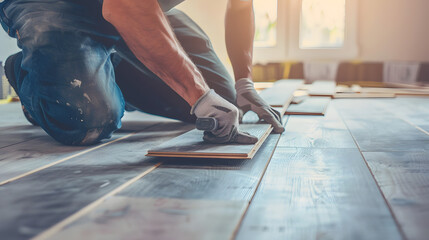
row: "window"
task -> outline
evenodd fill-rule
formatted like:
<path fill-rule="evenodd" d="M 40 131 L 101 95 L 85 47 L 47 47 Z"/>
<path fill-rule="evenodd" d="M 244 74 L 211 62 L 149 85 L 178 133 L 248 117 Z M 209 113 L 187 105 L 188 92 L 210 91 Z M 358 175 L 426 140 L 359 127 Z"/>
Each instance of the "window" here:
<path fill-rule="evenodd" d="M 358 56 L 357 35 L 357 24 L 358 0 L 254 0 L 256 28 L 254 55 L 254 61 L 259 63 L 290 60 L 296 61 L 307 60 L 333 60 L 352 59 Z M 272 10 L 277 6 L 277 11 Z M 268 24 L 271 21 L 272 25 Z"/>
<path fill-rule="evenodd" d="M 276 46 L 277 42 L 277 0 L 254 0 L 255 26 L 255 34 L 254 47 L 272 47 Z"/>
<path fill-rule="evenodd" d="M 301 49 L 322 48 L 339 48 L 343 46 L 345 34 L 345 0 L 302 0 L 300 24 L 300 30 L 299 37 L 300 35 L 299 45 Z"/>

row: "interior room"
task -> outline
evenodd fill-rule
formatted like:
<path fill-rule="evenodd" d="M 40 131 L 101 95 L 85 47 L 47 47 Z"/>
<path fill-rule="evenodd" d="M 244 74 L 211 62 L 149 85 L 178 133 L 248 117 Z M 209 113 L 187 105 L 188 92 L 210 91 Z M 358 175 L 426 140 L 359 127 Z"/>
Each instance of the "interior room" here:
<path fill-rule="evenodd" d="M 425 240 L 429 234 L 429 78 L 429 0 L 115 0 L 0 0 L 0 212 L 0 239 L 214 239 L 384 239 Z"/>

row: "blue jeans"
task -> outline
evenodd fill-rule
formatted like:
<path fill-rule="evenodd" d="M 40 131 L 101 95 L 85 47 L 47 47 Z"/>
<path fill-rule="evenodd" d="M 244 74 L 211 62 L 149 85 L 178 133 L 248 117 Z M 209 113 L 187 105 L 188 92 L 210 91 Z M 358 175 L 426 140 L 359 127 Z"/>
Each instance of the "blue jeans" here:
<path fill-rule="evenodd" d="M 190 106 L 158 77 L 137 60 L 112 26 L 102 18 L 101 5 L 98 1 L 78 0 L 7 0 L 0 4 L 0 14 L 2 25 L 11 37 L 17 38 L 18 45 L 22 50 L 22 54 L 15 62 L 16 91 L 26 109 L 35 120 L 48 134 L 61 143 L 72 145 L 86 145 L 96 143 L 102 139 L 109 138 L 113 132 L 121 127 L 121 120 L 126 105 L 145 112 L 190 122 L 196 121 L 190 114 Z M 235 103 L 235 92 L 232 79 L 216 55 L 207 36 L 198 25 L 182 12 L 174 9 L 166 13 L 176 36 L 188 54 L 202 73 L 208 85 L 230 102 Z"/>

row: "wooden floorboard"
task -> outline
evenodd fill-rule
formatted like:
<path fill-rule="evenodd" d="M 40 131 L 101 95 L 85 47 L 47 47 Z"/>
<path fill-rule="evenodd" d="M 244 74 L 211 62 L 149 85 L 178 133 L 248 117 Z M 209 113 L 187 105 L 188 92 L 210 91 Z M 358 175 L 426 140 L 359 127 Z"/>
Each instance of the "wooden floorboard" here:
<path fill-rule="evenodd" d="M 240 130 L 246 132 L 258 138 L 258 142 L 254 144 L 218 144 L 208 143 L 203 141 L 203 131 L 195 129 L 183 134 L 148 151 L 148 156 L 177 157 L 187 158 L 191 157 L 196 158 L 214 158 L 237 159 L 251 159 L 265 140 L 272 130 L 271 124 L 240 124 Z"/>
<path fill-rule="evenodd" d="M 416 126 L 429 133 L 429 98 L 422 98 L 400 97 L 392 101 L 388 101 L 382 102 L 379 104 L 387 105 L 389 110 L 397 117 L 406 121 L 414 126 Z"/>
<path fill-rule="evenodd" d="M 383 152 L 400 151 L 429 151 L 429 135 L 421 131 L 414 126 L 410 124 L 398 117 L 392 108 L 397 101 L 387 101 L 367 100 L 365 104 L 358 101 L 335 101 L 335 106 L 339 111 L 352 135 L 358 144 L 361 151 L 366 152 L 372 152 L 379 151 Z"/>
<path fill-rule="evenodd" d="M 179 239 L 190 240 L 188 239 L 209 240 L 230 239 L 232 233 L 235 229 L 234 223 L 239 221 L 242 213 L 245 209 L 247 205 L 245 201 L 222 201 L 173 199 L 147 198 L 135 198 L 114 196 L 110 198 L 99 208 L 82 218 L 80 222 L 71 227 L 65 229 L 49 239 L 60 239 L 64 240 L 87 239 L 113 240 L 122 239 L 151 239 L 164 240 Z M 222 219 L 227 220 L 230 224 L 226 224 Z M 86 221 L 89 224 L 79 224 Z"/>
<path fill-rule="evenodd" d="M 149 148 L 153 146 L 189 130 L 191 125 L 175 122 L 167 122 L 166 124 L 158 123 L 140 133 L 110 145 L 106 148 L 101 148 L 94 151 L 40 171 L 0 187 L 0 205 L 9 207 L 0 209 L 0 236 L 8 236 L 8 239 L 28 239 L 43 231 L 94 201 L 157 163 L 144 156 Z"/>
<path fill-rule="evenodd" d="M 242 240 L 259 239 L 401 239 L 401 236 L 385 202 L 376 185 L 358 149 L 277 148 L 266 173 L 238 232 L 237 239 Z"/>
<path fill-rule="evenodd" d="M 6 147 L 10 146 L 24 142 L 40 137 L 45 136 L 46 134 L 41 128 L 29 125 L 24 125 L 22 126 L 14 127 L 10 127 L 0 128 L 0 149 Z"/>
<path fill-rule="evenodd" d="M 136 112 L 126 114 L 124 120 L 122 128 L 114 134 L 112 138 L 94 146 L 65 146 L 55 141 L 42 130 L 38 127 L 28 125 L 9 128 L 3 131 L 0 137 L 0 143 L 4 143 L 3 148 L 0 148 L 0 186 L 25 176 L 31 174 L 62 162 L 87 153 L 101 147 L 105 147 L 112 142 L 119 141 L 130 136 L 135 133 L 151 126 L 160 121 L 169 122 L 175 121 Z"/>
<path fill-rule="evenodd" d="M 297 89 L 302 85 L 304 84 L 304 80 L 295 80 L 289 79 L 291 80 L 280 80 L 276 82 L 275 82 L 273 86 L 262 91 L 261 91 L 260 95 L 270 106 L 275 107 L 282 107 L 286 104 L 288 104 L 292 101 L 293 95 L 296 89 Z"/>
<path fill-rule="evenodd" d="M 336 82 L 334 81 L 326 81 L 320 80 L 322 81 L 316 81 L 312 83 L 309 87 L 308 94 L 311 96 L 316 96 L 333 97 L 336 92 Z"/>
<path fill-rule="evenodd" d="M 4 184 L 14 178 L 26 173 L 53 163 L 60 160 L 68 158 L 81 152 L 89 148 L 87 147 L 74 147 L 61 145 L 48 136 L 45 136 L 6 147 L 0 149 L 0 185 Z"/>
<path fill-rule="evenodd" d="M 35 239 L 143 239 L 250 239 L 399 239 L 426 239 L 429 234 L 426 226 L 429 219 L 428 165 L 429 153 L 429 98 L 399 97 L 394 99 L 335 99 L 331 101 L 325 116 L 289 116 L 285 132 L 282 136 L 271 134 L 252 160 L 166 158 L 144 157 L 147 150 L 191 129 L 192 125 L 136 112 L 126 114 L 123 128 L 115 133 L 113 140 L 125 136 L 131 136 L 85 153 L 88 147 L 69 147 L 58 144 L 38 128 L 30 126 L 22 114 L 19 103 L 0 105 L 0 113 L 11 117 L 0 119 L 0 184 L 0 217 L 0 239 L 26 239 L 39 236 Z M 28 172 L 32 172 L 7 183 L 3 181 Z M 50 165 L 65 157 L 66 161 Z"/>
<path fill-rule="evenodd" d="M 256 155 L 252 160 L 200 159 L 162 159 L 163 164 L 149 174 L 118 194 L 126 202 L 122 202 L 123 206 L 128 206 L 135 211 L 131 214 L 120 214 L 116 217 L 105 215 L 105 220 L 90 217 L 98 212 L 110 212 L 107 202 L 102 204 L 97 208 L 61 229 L 56 234 L 52 235 L 52 239 L 57 239 L 67 231 L 69 235 L 78 236 L 85 234 L 91 235 L 95 234 L 101 238 L 105 236 L 111 239 L 120 239 L 126 236 L 131 236 L 135 235 L 144 236 L 149 239 L 163 239 L 163 236 L 176 236 L 175 239 L 190 239 L 186 236 L 193 236 L 193 239 L 229 239 L 224 236 L 232 236 L 244 212 L 256 189 L 269 161 L 280 135 L 270 135 Z M 142 218 L 139 225 L 130 225 L 125 233 L 121 231 L 112 231 L 105 235 L 106 232 L 98 232 L 106 226 L 105 222 L 109 224 L 111 228 L 116 228 L 138 216 L 144 216 L 151 213 L 151 218 Z M 188 216 L 187 221 L 183 223 L 183 217 L 171 216 L 168 221 L 167 225 L 176 226 L 181 226 L 180 228 L 172 227 L 161 227 L 162 231 L 151 228 L 153 219 L 166 219 L 165 214 L 182 214 Z M 161 209 L 163 201 L 170 208 L 163 211 L 135 207 L 135 203 L 151 201 L 149 199 L 161 199 Z M 220 210 L 211 217 L 207 217 L 206 212 L 201 210 L 201 206 L 209 204 L 213 201 L 222 201 L 214 207 Z M 204 229 L 192 228 L 194 219 L 199 219 L 199 225 Z M 159 157 L 152 161 L 162 161 Z M 191 227 L 191 233 L 185 233 Z M 142 225 L 149 228 L 141 228 Z M 196 203 L 194 207 L 191 203 Z"/>
<path fill-rule="evenodd" d="M 371 170 L 403 231 L 407 239 L 412 240 L 423 240 L 428 238 L 429 234 L 428 224 L 429 220 L 429 152 L 366 152 L 364 156 Z"/>
<path fill-rule="evenodd" d="M 347 128 L 341 119 L 341 118 L 334 107 L 329 107 L 329 108 L 325 116 L 290 116 L 285 128 L 285 130 L 279 142 L 278 146 L 285 147 L 331 148 L 355 148 L 356 145 Z"/>
<path fill-rule="evenodd" d="M 288 115 L 317 115 L 324 116 L 331 100 L 331 98 L 327 97 L 308 97 L 310 98 L 306 98 L 303 102 L 296 104 L 290 104 L 285 114 Z"/>

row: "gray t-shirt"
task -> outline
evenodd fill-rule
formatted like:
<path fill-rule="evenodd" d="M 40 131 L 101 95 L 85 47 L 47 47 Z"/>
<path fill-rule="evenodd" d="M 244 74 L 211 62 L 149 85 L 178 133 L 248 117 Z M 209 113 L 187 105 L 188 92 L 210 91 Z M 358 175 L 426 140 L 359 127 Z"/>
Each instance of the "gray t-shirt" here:
<path fill-rule="evenodd" d="M 166 12 L 180 3 L 184 1 L 185 0 L 158 0 L 158 2 L 160 5 L 163 11 Z"/>

